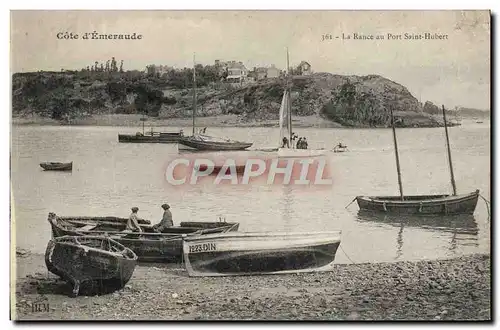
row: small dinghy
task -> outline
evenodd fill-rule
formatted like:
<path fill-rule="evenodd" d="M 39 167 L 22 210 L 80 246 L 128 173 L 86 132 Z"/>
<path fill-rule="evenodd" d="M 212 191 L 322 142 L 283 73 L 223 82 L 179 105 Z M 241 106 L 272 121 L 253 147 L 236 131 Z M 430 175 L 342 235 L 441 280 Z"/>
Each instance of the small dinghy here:
<path fill-rule="evenodd" d="M 91 282 L 97 282 L 105 287 L 122 288 L 130 279 L 134 271 L 138 257 L 132 250 L 113 240 L 107 237 L 87 236 L 82 237 L 68 236 L 51 239 L 46 249 L 45 258 L 46 265 L 49 271 L 59 276 L 73 285 L 73 296 L 78 296 L 81 284 L 85 284 Z"/>
<path fill-rule="evenodd" d="M 43 162 L 45 163 L 40 163 L 40 166 L 46 171 L 72 171 L 72 162 L 67 163 L 57 162 Z"/>
<path fill-rule="evenodd" d="M 189 276 L 216 276 L 274 274 L 308 272 L 329 270 L 335 258 L 336 252 L 340 244 L 340 230 L 330 232 L 302 233 L 285 233 L 273 232 L 251 233 L 241 233 L 235 232 L 184 238 L 183 249 L 185 264 Z"/>

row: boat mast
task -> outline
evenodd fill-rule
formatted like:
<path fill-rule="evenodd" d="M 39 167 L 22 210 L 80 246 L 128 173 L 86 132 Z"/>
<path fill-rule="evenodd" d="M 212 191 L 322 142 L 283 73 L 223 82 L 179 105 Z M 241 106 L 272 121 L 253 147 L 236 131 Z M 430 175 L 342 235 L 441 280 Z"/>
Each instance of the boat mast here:
<path fill-rule="evenodd" d="M 293 139 L 292 141 L 293 136 L 292 127 L 292 118 L 291 97 L 291 91 L 290 76 L 289 61 L 289 57 L 288 46 L 287 48 L 287 89 L 288 93 L 287 108 L 288 116 L 289 136 L 289 142 L 292 148 L 294 148 Z"/>
<path fill-rule="evenodd" d="M 398 180 L 400 195 L 402 201 L 404 201 L 404 197 L 402 184 L 401 175 L 400 165 L 399 158 L 397 142 L 396 135 L 394 120 L 393 111 L 391 106 L 391 123 L 392 127 L 395 150 L 396 164 L 397 168 Z"/>
<path fill-rule="evenodd" d="M 195 124 L 196 106 L 197 101 L 196 94 L 196 72 L 195 65 L 196 67 L 195 60 L 195 54 L 193 54 L 193 102 L 192 121 L 192 134 L 194 137 L 195 133 Z"/>
<path fill-rule="evenodd" d="M 145 133 L 145 126 L 144 121 L 145 123 L 145 116 L 143 112 L 142 123 L 143 136 Z"/>
<path fill-rule="evenodd" d="M 446 115 L 444 105 L 442 105 L 442 108 L 444 123 L 446 138 L 447 147 L 448 155 L 450 170 L 451 182 L 453 190 L 453 195 L 456 196 L 456 185 L 454 177 L 453 167 L 452 163 L 451 152 L 449 142 L 448 130 L 447 128 Z"/>

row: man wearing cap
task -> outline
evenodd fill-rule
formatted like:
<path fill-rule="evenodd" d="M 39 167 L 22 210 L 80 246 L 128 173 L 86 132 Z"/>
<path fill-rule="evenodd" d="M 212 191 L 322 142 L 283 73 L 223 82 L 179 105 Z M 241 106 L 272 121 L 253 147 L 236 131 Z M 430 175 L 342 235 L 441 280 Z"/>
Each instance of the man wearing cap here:
<path fill-rule="evenodd" d="M 162 207 L 164 210 L 164 212 L 162 220 L 157 224 L 153 226 L 153 229 L 159 232 L 163 232 L 166 229 L 173 226 L 174 225 L 173 223 L 172 214 L 170 210 L 169 211 L 170 207 L 168 204 L 163 204 Z"/>
<path fill-rule="evenodd" d="M 137 213 L 139 209 L 137 208 L 139 207 L 132 207 L 131 209 L 132 211 L 131 216 L 130 214 L 127 224 L 127 228 L 125 229 L 135 232 L 142 232 L 142 230 L 139 224 L 139 219 Z"/>

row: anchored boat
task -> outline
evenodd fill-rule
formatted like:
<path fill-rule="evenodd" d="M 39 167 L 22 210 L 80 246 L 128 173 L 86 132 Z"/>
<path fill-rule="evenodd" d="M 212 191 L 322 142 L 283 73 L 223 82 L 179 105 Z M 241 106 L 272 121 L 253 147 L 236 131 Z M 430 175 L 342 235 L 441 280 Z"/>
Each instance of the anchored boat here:
<path fill-rule="evenodd" d="M 181 222 L 181 225 L 168 228 L 168 232 L 164 233 L 158 233 L 149 225 L 141 225 L 143 233 L 126 231 L 126 223 L 118 221 L 103 221 L 81 220 L 83 218 L 59 217 L 54 213 L 49 213 L 48 220 L 51 226 L 52 233 L 52 237 L 73 236 L 97 236 L 101 235 L 109 237 L 131 249 L 138 255 L 139 261 L 175 261 L 180 259 L 182 255 L 182 242 L 183 236 L 201 235 L 231 231 L 237 231 L 239 227 L 239 223 L 216 222 L 204 222 L 202 226 L 197 222 Z"/>
<path fill-rule="evenodd" d="M 294 145 L 295 136 L 292 129 L 292 109 L 291 105 L 292 103 L 290 95 L 291 93 L 291 84 L 289 80 L 289 54 L 287 48 L 287 76 L 286 87 L 284 92 L 280 109 L 279 119 L 280 135 L 280 146 L 277 151 L 278 158 L 305 158 L 322 156 L 326 154 L 326 150 L 320 149 L 297 149 Z M 285 137 L 288 141 L 288 145 L 283 145 L 282 142 Z"/>
<path fill-rule="evenodd" d="M 121 288 L 128 282 L 134 271 L 138 257 L 132 250 L 109 238 L 105 237 L 97 237 L 87 236 L 83 237 L 65 236 L 50 240 L 47 247 L 45 255 L 45 260 L 48 270 L 64 279 L 73 285 L 73 296 L 79 295 L 80 285 L 90 282 L 97 282 L 106 287 Z"/>
<path fill-rule="evenodd" d="M 328 270 L 335 258 L 336 252 L 340 244 L 340 230 L 331 232 L 295 233 L 263 232 L 259 233 L 241 233 L 235 232 L 184 238 L 183 247 L 184 259 L 189 276 L 220 276 L 291 273 Z"/>
<path fill-rule="evenodd" d="M 39 165 L 46 171 L 72 171 L 72 164 L 73 162 L 66 163 L 60 162 L 44 162 Z"/>
<path fill-rule="evenodd" d="M 152 126 L 150 132 L 145 132 L 144 122 L 147 121 L 143 113 L 143 117 L 140 119 L 142 122 L 142 133 L 138 132 L 135 134 L 118 134 L 118 142 L 121 143 L 177 143 L 183 135 L 182 130 L 175 132 L 154 132 Z"/>
<path fill-rule="evenodd" d="M 196 150 L 201 151 L 234 151 L 243 150 L 247 149 L 254 144 L 249 142 L 244 142 L 227 139 L 218 138 L 205 135 L 201 134 L 196 134 L 192 136 L 185 137 L 179 138 L 179 143 L 186 147 Z"/>
<path fill-rule="evenodd" d="M 442 109 L 443 111 L 444 125 L 445 129 L 451 180 L 453 191 L 453 195 L 424 195 L 404 196 L 403 191 L 396 135 L 393 112 L 391 108 L 391 119 L 394 144 L 400 196 L 358 196 L 354 199 L 357 201 L 360 210 L 367 211 L 384 212 L 390 214 L 405 214 L 438 215 L 473 214 L 476 207 L 479 195 L 479 190 L 466 194 L 457 195 L 450 149 L 445 109 L 443 105 Z"/>
<path fill-rule="evenodd" d="M 134 134 L 118 134 L 118 142 L 123 143 L 177 143 L 182 137 L 182 132 L 147 132 L 146 133 Z"/>
<path fill-rule="evenodd" d="M 253 145 L 254 143 L 238 141 L 205 135 L 204 133 L 205 129 L 197 133 L 195 132 L 196 128 L 195 123 L 197 103 L 196 84 L 196 65 L 193 65 L 193 100 L 192 123 L 192 135 L 180 138 L 178 142 L 178 152 L 187 151 L 230 151 L 243 150 L 247 149 Z"/>

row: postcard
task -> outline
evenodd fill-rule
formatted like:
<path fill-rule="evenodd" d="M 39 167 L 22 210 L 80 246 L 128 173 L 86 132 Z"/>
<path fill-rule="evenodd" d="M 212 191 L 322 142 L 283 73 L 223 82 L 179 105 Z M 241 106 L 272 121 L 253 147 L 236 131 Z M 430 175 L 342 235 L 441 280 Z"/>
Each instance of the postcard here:
<path fill-rule="evenodd" d="M 11 320 L 255 320 L 409 320 L 448 321 L 491 320 L 491 192 L 491 14 L 488 10 L 406 11 L 304 11 L 70 10 L 11 11 Z"/>

